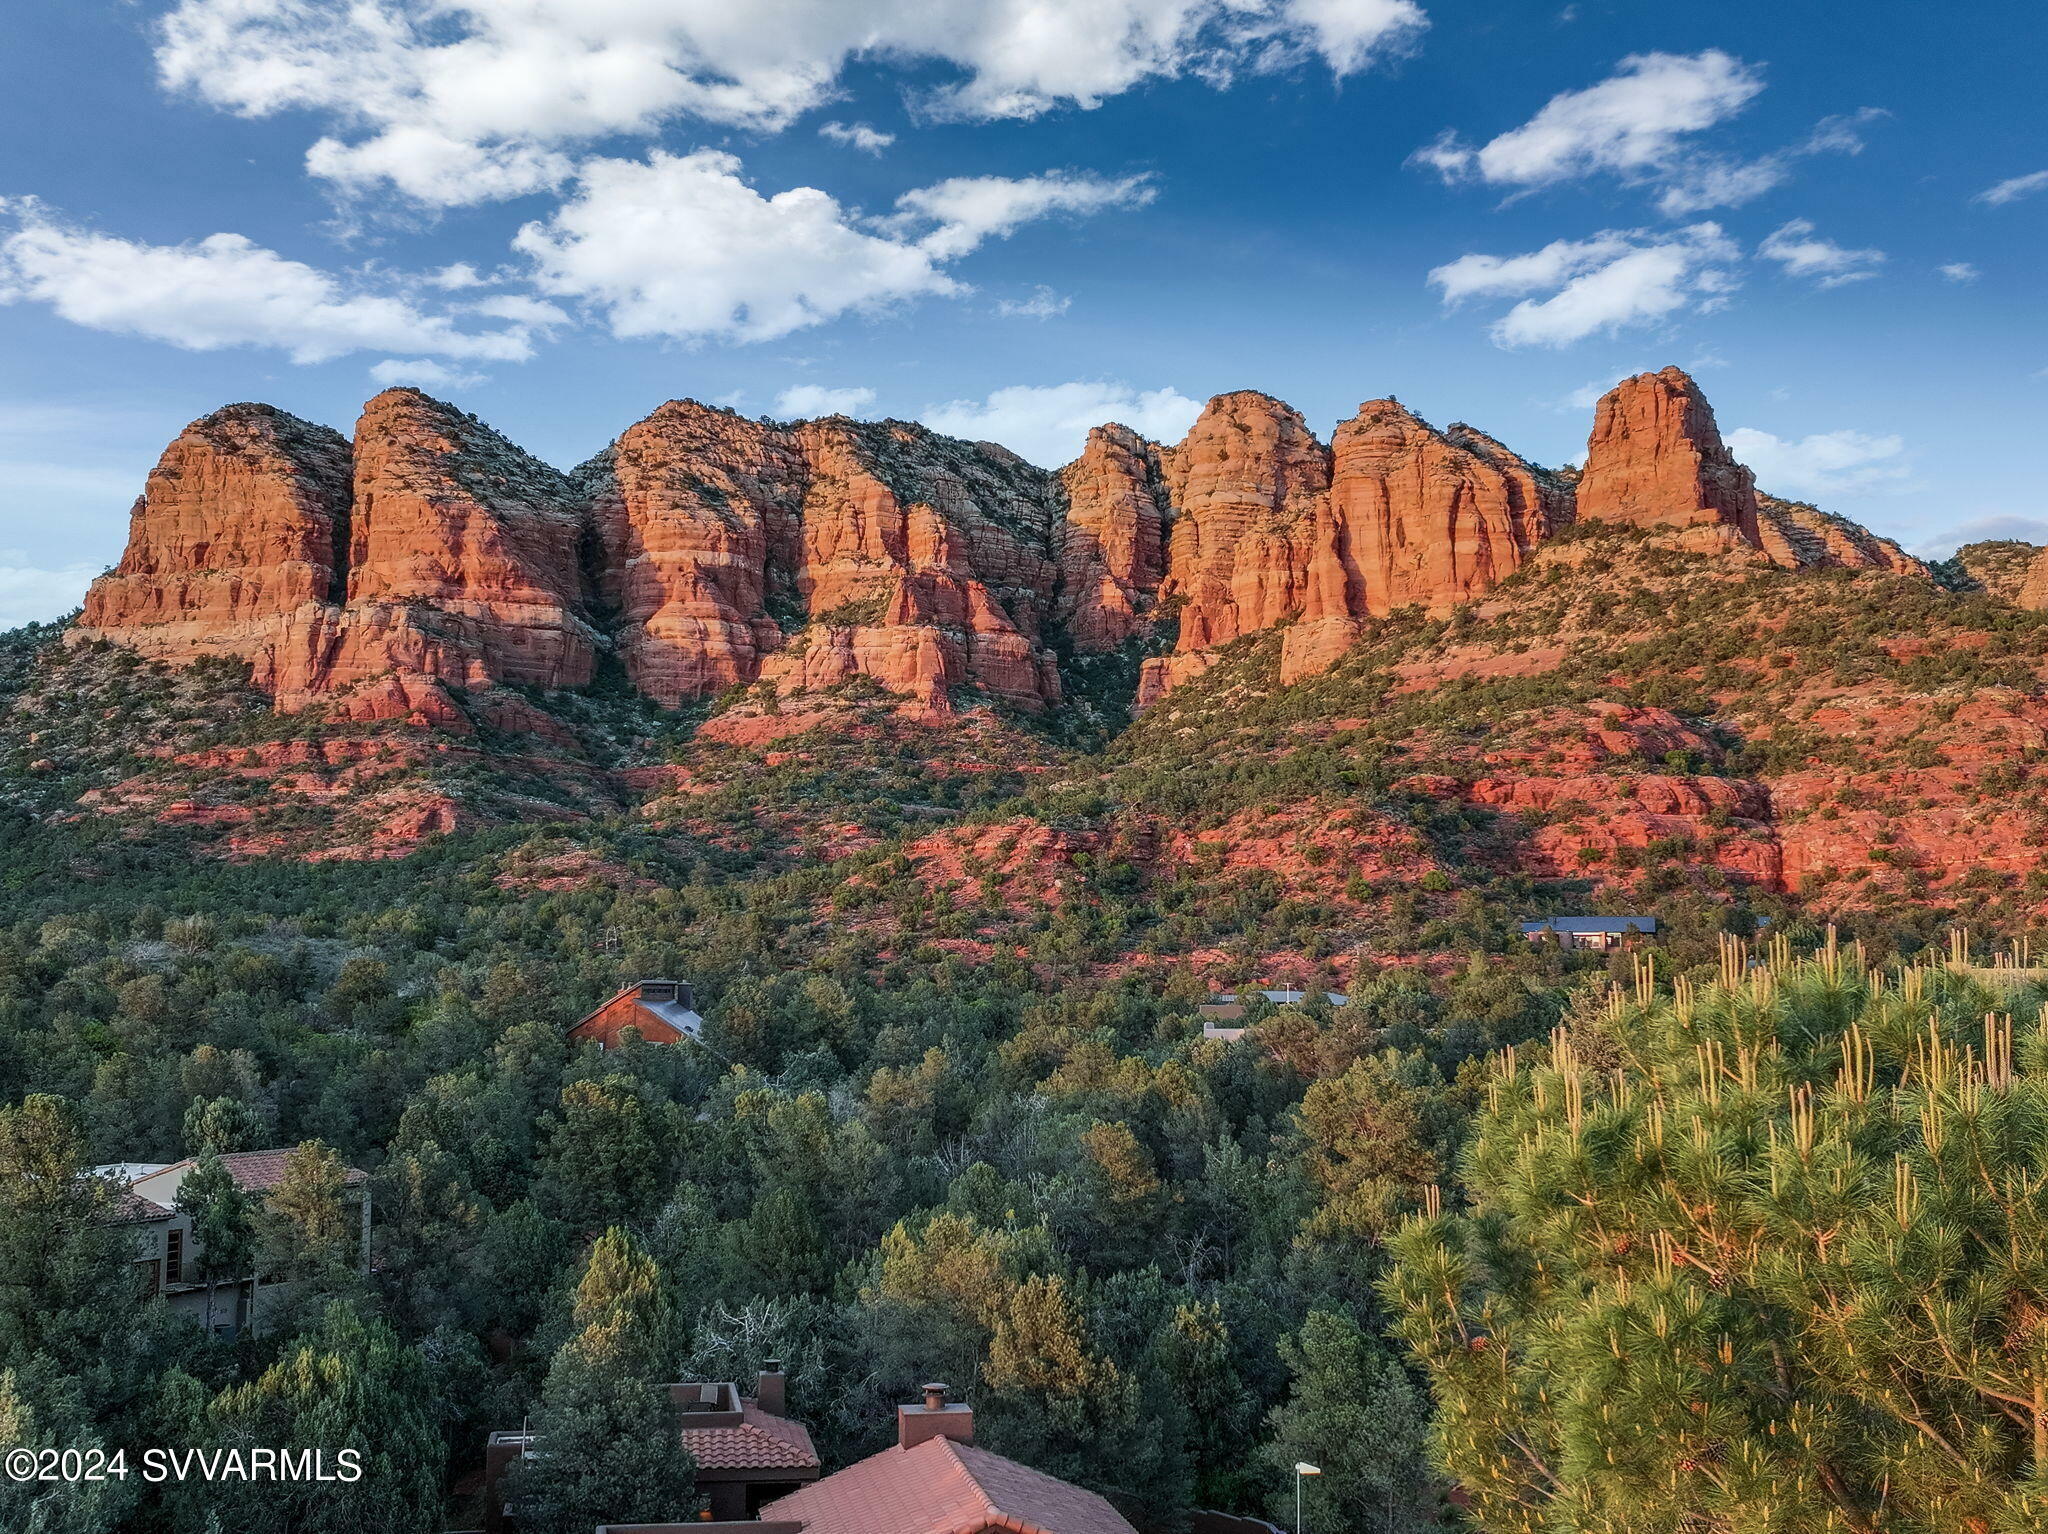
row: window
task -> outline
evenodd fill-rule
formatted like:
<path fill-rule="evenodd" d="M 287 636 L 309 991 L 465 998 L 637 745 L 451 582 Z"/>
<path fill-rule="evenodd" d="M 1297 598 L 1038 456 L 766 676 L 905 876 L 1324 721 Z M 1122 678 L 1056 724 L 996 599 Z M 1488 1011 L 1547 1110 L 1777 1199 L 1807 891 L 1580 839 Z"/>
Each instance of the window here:
<path fill-rule="evenodd" d="M 164 1268 L 164 1282 L 169 1283 L 179 1283 L 183 1281 L 182 1270 L 184 1247 L 184 1231 L 174 1229 L 167 1233 L 167 1252 Z"/>

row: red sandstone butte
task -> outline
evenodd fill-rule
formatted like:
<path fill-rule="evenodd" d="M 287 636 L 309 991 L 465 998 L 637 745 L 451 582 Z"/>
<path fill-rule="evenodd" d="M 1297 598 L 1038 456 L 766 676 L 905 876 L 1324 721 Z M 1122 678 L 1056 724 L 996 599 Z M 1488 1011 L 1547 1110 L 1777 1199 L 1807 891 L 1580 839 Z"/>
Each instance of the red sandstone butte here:
<path fill-rule="evenodd" d="M 1577 515 L 1580 520 L 1616 522 L 1657 529 L 1715 529 L 1727 540 L 1759 545 L 1758 509 L 1753 477 L 1726 449 L 1709 405 L 1691 377 L 1675 366 L 1624 380 L 1598 402 L 1584 470 L 1576 488 Z"/>
<path fill-rule="evenodd" d="M 1163 483 L 1160 448 L 1122 425 L 1110 424 L 1091 430 L 1082 455 L 1060 472 L 1068 506 L 1058 542 L 1059 585 L 1053 616 L 1079 653 L 1100 653 L 1115 649 L 1142 629 L 1145 616 L 1155 604 L 1165 573 L 1165 535 L 1174 510 Z"/>
<path fill-rule="evenodd" d="M 262 404 L 234 404 L 194 421 L 166 448 L 133 509 L 128 544 L 118 567 L 92 584 L 80 628 L 159 658 L 182 662 L 210 654 L 252 659 L 264 651 L 280 618 L 303 606 L 336 599 L 350 493 L 350 444 L 337 433 Z"/>

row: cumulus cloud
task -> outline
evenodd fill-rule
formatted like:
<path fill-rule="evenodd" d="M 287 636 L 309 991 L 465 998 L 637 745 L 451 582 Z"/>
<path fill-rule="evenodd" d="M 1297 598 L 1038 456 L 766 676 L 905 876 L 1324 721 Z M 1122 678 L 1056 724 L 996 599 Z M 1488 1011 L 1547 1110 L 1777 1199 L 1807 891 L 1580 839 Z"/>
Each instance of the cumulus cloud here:
<path fill-rule="evenodd" d="M 101 572 L 100 567 L 77 563 L 42 568 L 26 562 L 21 550 L 0 549 L 0 631 L 12 629 L 27 623 L 57 619 L 80 605 L 91 581 Z"/>
<path fill-rule="evenodd" d="M 1968 262 L 1954 262 L 1941 265 L 1938 269 L 1941 276 L 1946 280 L 1953 283 L 1968 283 L 1976 281 L 1981 274 L 1977 266 Z"/>
<path fill-rule="evenodd" d="M 780 419 L 806 419 L 832 415 L 864 417 L 877 398 L 874 389 L 863 387 L 831 387 L 815 385 L 798 385 L 783 390 L 774 401 L 774 414 Z"/>
<path fill-rule="evenodd" d="M 1989 541 L 2012 540 L 2048 546 L 2048 520 L 2020 515 L 1999 513 L 1973 519 L 1928 536 L 1914 546 L 1912 552 L 1925 559 L 1946 558 L 1963 545 Z"/>
<path fill-rule="evenodd" d="M 1142 206 L 1153 199 L 1157 192 L 1142 176 L 1114 179 L 1063 171 L 1027 178 L 957 177 L 906 193 L 897 200 L 897 213 L 888 223 L 892 228 L 913 228 L 924 222 L 935 226 L 918 240 L 920 247 L 938 260 L 950 260 L 969 252 L 991 237 L 1006 237 L 1023 224 L 1060 213 L 1084 215 L 1114 208 Z"/>
<path fill-rule="evenodd" d="M 1427 280 L 1439 289 L 1448 307 L 1476 298 L 1520 297 L 1520 301 L 1494 323 L 1491 334 L 1500 346 L 1563 346 L 1590 336 L 1657 321 L 1685 309 L 1717 308 L 1737 283 L 1729 268 L 1739 254 L 1718 225 L 1708 222 L 1670 231 L 1603 231 L 1581 241 L 1558 241 L 1537 251 L 1506 257 L 1474 253 L 1432 270 Z"/>
<path fill-rule="evenodd" d="M 0 215 L 14 226 L 0 237 L 0 300 L 41 302 L 70 322 L 98 330 L 137 335 L 196 351 L 255 345 L 280 349 L 298 363 L 317 363 L 362 350 L 403 351 L 474 361 L 520 361 L 532 354 L 528 323 L 510 323 L 494 329 L 464 330 L 450 316 L 425 310 L 403 292 L 373 292 L 364 281 L 341 277 L 280 255 L 238 234 L 220 233 L 187 244 L 167 246 L 132 241 L 65 224 L 31 199 L 0 200 Z"/>
<path fill-rule="evenodd" d="M 425 389 L 458 389 L 475 387 L 486 381 L 485 375 L 448 366 L 430 359 L 387 359 L 374 364 L 369 370 L 371 378 L 381 386 L 411 385 Z"/>
<path fill-rule="evenodd" d="M 1652 53 L 1625 57 L 1612 76 L 1592 86 L 1555 95 L 1531 120 L 1475 148 L 1450 129 L 1412 154 L 1409 162 L 1434 171 L 1449 181 L 1472 179 L 1527 191 L 1599 173 L 1660 186 L 1659 210 L 1672 218 L 1748 202 L 1786 181 L 1796 159 L 1820 153 L 1858 153 L 1864 147 L 1860 127 L 1886 114 L 1874 109 L 1821 121 L 1803 142 L 1754 159 L 1733 159 L 1701 150 L 1697 136 L 1740 113 L 1764 88 L 1761 68 L 1711 48 L 1695 55 Z"/>
<path fill-rule="evenodd" d="M 1834 287 L 1876 276 L 1876 268 L 1887 259 L 1884 252 L 1873 249 L 1848 249 L 1817 235 L 1812 221 L 1797 218 L 1775 229 L 1758 247 L 1759 256 L 1778 262 L 1788 276 L 1817 278 L 1822 287 Z"/>
<path fill-rule="evenodd" d="M 1555 95 L 1531 120 L 1477 148 L 1466 148 L 1447 135 L 1421 153 L 1423 162 L 1449 176 L 1475 174 L 1488 183 L 1539 187 L 1601 171 L 1638 175 L 1668 167 L 1683 140 L 1738 113 L 1764 88 L 1760 69 L 1717 49 L 1693 55 L 1651 53 L 1624 57 L 1614 75 L 1592 86 Z"/>
<path fill-rule="evenodd" d="M 829 141 L 851 147 L 867 153 L 876 154 L 895 142 L 895 135 L 875 129 L 864 123 L 847 124 L 836 121 L 829 121 L 819 126 L 819 135 Z"/>
<path fill-rule="evenodd" d="M 1910 488 L 1911 468 L 1905 457 L 1904 440 L 1896 435 L 1876 436 L 1852 430 L 1841 430 L 1790 440 L 1747 427 L 1730 430 L 1725 440 L 1736 458 L 1754 470 L 1759 485 L 1772 493 L 1813 502 L 1840 495 L 1900 491 Z"/>
<path fill-rule="evenodd" d="M 837 95 L 842 72 L 853 62 L 945 66 L 952 83 L 926 91 L 917 104 L 926 115 L 967 119 L 1030 118 L 1060 107 L 1088 109 L 1145 81 L 1192 74 L 1223 85 L 1237 68 L 1278 69 L 1315 57 L 1340 77 L 1411 41 L 1427 23 L 1415 0 L 852 0 L 735 5 L 728 0 L 350 0 L 178 0 L 160 26 L 157 60 L 163 82 L 222 109 L 253 118 L 310 110 L 332 126 L 308 151 L 308 169 L 349 193 L 389 187 L 425 203 L 454 206 L 510 197 L 565 183 L 575 171 L 570 151 L 614 135 L 653 135 L 678 118 L 776 132 Z"/>
<path fill-rule="evenodd" d="M 603 310 L 615 336 L 766 341 L 853 311 L 869 311 L 908 300 L 963 291 L 942 266 L 1033 219 L 1132 204 L 1151 195 L 1141 182 L 1056 173 L 1027 179 L 959 178 L 905 194 L 886 219 L 863 221 L 822 190 L 802 186 L 764 197 L 745 182 L 736 156 L 703 149 L 683 157 L 656 152 L 644 161 L 593 158 L 581 166 L 575 190 L 549 218 L 522 227 L 513 245 L 532 262 L 534 284 L 549 295 L 586 301 Z"/>
<path fill-rule="evenodd" d="M 1200 413 L 1202 404 L 1169 387 L 1139 392 L 1120 382 L 1076 381 L 1050 386 L 1014 386 L 996 390 L 983 400 L 955 400 L 926 408 L 920 419 L 933 429 L 957 437 L 998 442 L 1032 462 L 1048 468 L 1059 467 L 1079 455 L 1090 428 L 1115 421 L 1156 440 L 1173 441 L 1184 435 Z"/>
<path fill-rule="evenodd" d="M 2006 179 L 1978 193 L 1973 200 L 1994 206 L 2001 206 L 2029 196 L 2048 188 L 2048 169 Z"/>

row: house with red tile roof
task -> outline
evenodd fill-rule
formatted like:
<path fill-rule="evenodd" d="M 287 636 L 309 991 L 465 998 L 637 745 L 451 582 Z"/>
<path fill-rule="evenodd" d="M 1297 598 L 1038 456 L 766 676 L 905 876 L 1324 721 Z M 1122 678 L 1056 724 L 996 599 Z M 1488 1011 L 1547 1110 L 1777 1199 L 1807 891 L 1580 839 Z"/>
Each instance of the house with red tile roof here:
<path fill-rule="evenodd" d="M 755 1397 L 742 1397 L 733 1382 L 683 1382 L 665 1387 L 676 1412 L 679 1443 L 696 1461 L 696 1489 L 708 1502 L 712 1529 L 739 1526 L 760 1534 L 763 1526 L 751 1521 L 766 1503 L 819 1478 L 823 1467 L 805 1424 L 786 1416 L 786 1379 L 778 1361 L 770 1361 L 757 1376 Z M 519 1432 L 493 1432 L 487 1440 L 484 1493 L 486 1534 L 516 1528 L 502 1480 L 512 1462 L 532 1453 L 537 1437 Z M 674 1526 L 701 1533 L 708 1525 L 696 1522 Z"/>
<path fill-rule="evenodd" d="M 146 1297 L 161 1297 L 171 1309 L 226 1338 L 246 1329 L 260 1330 L 264 1314 L 289 1296 L 290 1286 L 259 1273 L 202 1282 L 203 1254 L 188 1215 L 175 1208 L 178 1191 L 198 1161 L 189 1158 L 173 1163 L 119 1163 L 93 1169 L 118 1187 L 113 1222 L 133 1229 L 139 1288 Z M 225 1153 L 220 1160 L 238 1187 L 259 1202 L 282 1183 L 291 1148 Z M 349 1167 L 344 1174 L 344 1196 L 358 1208 L 361 1229 L 359 1266 L 368 1273 L 372 1203 L 366 1173 Z"/>
<path fill-rule="evenodd" d="M 760 1520 L 600 1526 L 596 1534 L 704 1534 L 708 1529 L 738 1534 L 1136 1534 L 1131 1524 L 1102 1497 L 973 1444 L 973 1412 L 966 1405 L 947 1402 L 945 1385 L 930 1385 L 922 1402 L 898 1407 L 898 1444 L 758 1507 Z"/>

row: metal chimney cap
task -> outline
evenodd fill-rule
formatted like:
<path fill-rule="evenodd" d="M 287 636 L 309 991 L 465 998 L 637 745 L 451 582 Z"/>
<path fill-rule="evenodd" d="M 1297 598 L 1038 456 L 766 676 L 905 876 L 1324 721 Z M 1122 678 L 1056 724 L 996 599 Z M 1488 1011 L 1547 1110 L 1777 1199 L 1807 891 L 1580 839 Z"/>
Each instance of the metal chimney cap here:
<path fill-rule="evenodd" d="M 925 1409 L 936 1411 L 945 1406 L 950 1387 L 944 1382 L 933 1382 L 922 1385 Z"/>
<path fill-rule="evenodd" d="M 771 1358 L 764 1360 L 760 1372 L 770 1374 L 778 1374 L 782 1372 L 782 1363 L 780 1359 Z"/>

